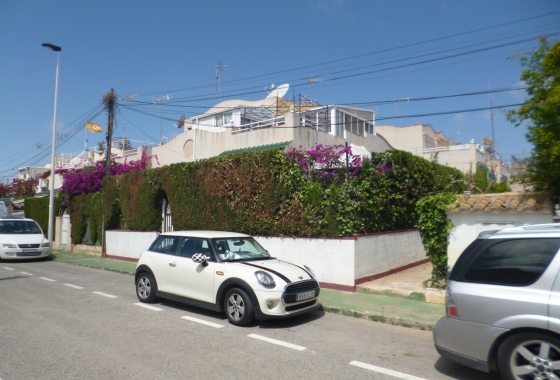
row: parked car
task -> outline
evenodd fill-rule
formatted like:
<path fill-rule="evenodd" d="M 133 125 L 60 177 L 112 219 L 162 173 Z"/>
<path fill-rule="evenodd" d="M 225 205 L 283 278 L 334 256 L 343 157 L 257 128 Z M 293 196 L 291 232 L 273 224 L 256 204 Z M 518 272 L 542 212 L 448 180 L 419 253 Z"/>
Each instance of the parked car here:
<path fill-rule="evenodd" d="M 320 287 L 312 270 L 304 265 L 295 264 L 273 258 L 255 239 L 248 235 L 230 232 L 212 231 L 177 231 L 160 234 L 146 252 L 142 253 L 138 263 L 135 275 L 136 292 L 140 302 L 152 302 L 159 298 L 164 298 L 220 312 L 225 312 L 230 323 L 241 326 L 249 324 L 254 318 L 261 319 L 288 317 L 312 311 L 320 306 L 318 299 Z"/>
<path fill-rule="evenodd" d="M 466 248 L 454 266 L 447 285 L 446 304 L 446 315 L 434 327 L 433 336 L 436 349 L 443 356 L 451 360 L 487 372 L 498 371 L 504 379 L 560 379 L 560 223 L 506 228 L 498 231 L 487 231 L 480 234 L 477 239 Z"/>
<path fill-rule="evenodd" d="M 14 216 L 10 217 L 4 217 L 0 218 L 0 259 L 4 260 L 13 259 L 28 259 L 46 257 L 50 255 L 52 251 L 49 241 L 45 237 L 43 231 L 35 220 L 27 218 L 20 218 Z"/>

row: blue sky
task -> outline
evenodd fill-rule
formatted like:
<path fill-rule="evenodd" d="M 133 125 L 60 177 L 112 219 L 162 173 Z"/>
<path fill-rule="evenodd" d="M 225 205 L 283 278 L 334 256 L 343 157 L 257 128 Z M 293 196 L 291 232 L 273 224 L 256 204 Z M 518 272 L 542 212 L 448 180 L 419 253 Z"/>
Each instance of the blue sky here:
<path fill-rule="evenodd" d="M 0 1 L 0 126 L 2 145 L 0 152 L 0 180 L 17 175 L 17 167 L 45 164 L 50 161 L 54 96 L 56 54 L 40 46 L 44 41 L 63 47 L 61 52 L 57 127 L 64 137 L 57 149 L 57 153 L 76 153 L 83 149 L 86 118 L 105 126 L 106 114 L 94 115 L 104 94 L 112 88 L 122 97 L 134 94 L 140 95 L 127 104 L 152 116 L 121 107 L 114 136 L 122 136 L 126 111 L 126 137 L 155 144 L 160 138 L 160 124 L 169 140 L 179 132 L 172 123 L 183 113 L 188 117 L 198 114 L 215 104 L 215 66 L 219 62 L 229 65 L 220 74 L 222 100 L 230 98 L 257 99 L 266 97 L 264 86 L 289 82 L 293 89 L 285 97 L 300 93 L 322 104 L 348 104 L 371 102 L 355 106 L 377 110 L 377 124 L 408 125 L 418 122 L 429 124 L 460 142 L 481 141 L 483 137 L 491 137 L 490 110 L 426 116 L 411 116 L 489 107 L 489 95 L 462 96 L 435 100 L 393 102 L 400 99 L 459 94 L 521 86 L 519 61 L 505 59 L 510 55 L 536 49 L 536 36 L 560 33 L 560 12 L 560 2 L 554 0 L 524 1 L 365 1 L 337 0 L 264 1 L 117 1 Z M 506 161 L 512 153 L 525 157 L 532 146 L 524 140 L 525 127 L 515 127 L 504 118 L 504 110 L 495 109 L 494 118 L 496 146 Z M 504 91 L 491 95 L 494 106 L 520 103 L 526 94 L 522 91 Z M 104 139 L 104 134 L 88 133 L 89 147 Z M 152 99 L 172 94 L 172 99 L 160 108 Z M 311 76 L 324 79 L 311 87 L 306 83 Z"/>

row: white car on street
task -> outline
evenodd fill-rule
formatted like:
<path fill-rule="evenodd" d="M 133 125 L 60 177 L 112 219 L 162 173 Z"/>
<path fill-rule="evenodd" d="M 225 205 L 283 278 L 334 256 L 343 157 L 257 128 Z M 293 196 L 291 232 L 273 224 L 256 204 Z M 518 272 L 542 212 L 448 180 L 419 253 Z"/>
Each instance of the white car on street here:
<path fill-rule="evenodd" d="M 49 242 L 45 237 L 43 232 L 37 222 L 32 219 L 27 218 L 7 217 L 2 217 L 0 220 L 0 259 L 4 260 L 11 259 L 27 259 L 47 257 L 51 254 L 52 250 Z"/>
<path fill-rule="evenodd" d="M 293 316 L 311 311 L 320 307 L 318 300 L 320 286 L 311 269 L 306 266 L 275 259 L 252 237 L 244 234 L 218 231 L 176 231 L 161 234 L 154 241 L 148 251 L 144 252 L 139 259 L 135 276 L 136 292 L 140 302 L 152 302 L 159 298 L 164 298 L 216 311 L 225 313 L 230 323 L 241 326 L 248 325 L 255 317 L 259 320 Z"/>

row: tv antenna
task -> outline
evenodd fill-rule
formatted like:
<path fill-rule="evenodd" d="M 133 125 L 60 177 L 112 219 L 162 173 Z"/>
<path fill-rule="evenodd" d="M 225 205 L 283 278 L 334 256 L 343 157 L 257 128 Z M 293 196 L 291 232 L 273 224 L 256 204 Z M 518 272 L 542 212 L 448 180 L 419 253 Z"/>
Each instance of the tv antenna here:
<path fill-rule="evenodd" d="M 271 98 L 278 97 L 282 98 L 287 92 L 289 88 L 289 85 L 287 84 L 283 84 L 279 86 L 278 86 L 267 95 L 267 98 Z"/>
<path fill-rule="evenodd" d="M 183 127 L 184 127 L 185 121 L 185 115 L 181 115 L 176 125 L 173 126 L 175 126 L 179 129 Z"/>
<path fill-rule="evenodd" d="M 311 75 L 308 81 L 308 97 L 310 100 L 310 90 L 312 85 L 316 83 L 322 82 L 324 80 L 321 78 L 314 78 L 313 75 Z"/>
<path fill-rule="evenodd" d="M 216 97 L 218 100 L 219 102 L 220 98 L 220 86 L 219 73 L 223 67 L 224 68 L 228 66 L 229 65 L 219 62 L 218 63 L 215 67 L 216 79 Z"/>
<path fill-rule="evenodd" d="M 173 97 L 173 94 L 169 95 L 167 95 L 157 98 L 153 97 L 152 102 L 155 104 L 159 103 L 160 105 L 160 145 L 163 145 L 163 139 L 162 120 L 162 106 L 163 102 L 168 101 Z"/>
<path fill-rule="evenodd" d="M 123 125 L 123 138 L 126 139 L 126 114 L 127 104 L 126 106 L 127 100 L 135 98 L 139 96 L 140 95 L 135 94 L 133 95 L 126 95 L 124 99 L 125 101 L 124 113 L 123 118 L 124 118 Z"/>

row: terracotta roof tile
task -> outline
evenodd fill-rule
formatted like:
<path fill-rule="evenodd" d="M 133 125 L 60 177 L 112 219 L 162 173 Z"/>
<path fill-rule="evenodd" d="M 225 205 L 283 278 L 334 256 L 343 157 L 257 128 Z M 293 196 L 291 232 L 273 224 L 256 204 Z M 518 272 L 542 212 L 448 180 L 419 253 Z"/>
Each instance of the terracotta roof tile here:
<path fill-rule="evenodd" d="M 468 195 L 457 195 L 457 201 L 447 206 L 448 212 L 471 212 L 480 211 L 487 212 L 494 211 L 505 212 L 509 211 L 540 210 L 545 210 L 549 209 L 552 211 L 553 204 L 551 195 L 533 192 L 527 193 L 509 192 L 511 193 L 484 194 Z"/>

